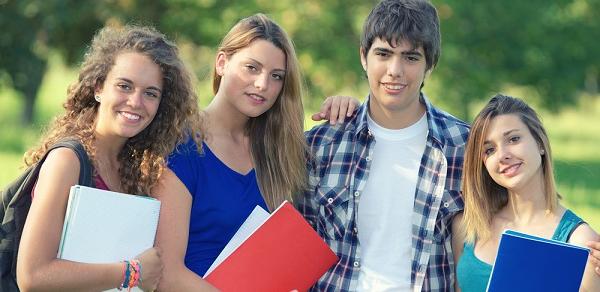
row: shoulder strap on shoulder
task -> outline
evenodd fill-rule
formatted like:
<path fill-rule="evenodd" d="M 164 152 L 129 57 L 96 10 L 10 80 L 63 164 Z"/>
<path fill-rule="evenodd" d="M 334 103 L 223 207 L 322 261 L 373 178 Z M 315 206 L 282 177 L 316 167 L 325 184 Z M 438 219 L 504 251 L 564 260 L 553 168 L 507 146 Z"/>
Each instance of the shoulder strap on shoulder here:
<path fill-rule="evenodd" d="M 47 153 L 54 149 L 63 147 L 71 149 L 75 152 L 79 159 L 80 165 L 79 185 L 88 186 L 92 186 L 92 166 L 86 151 L 80 141 L 76 139 L 72 138 L 68 138 L 60 141 L 55 144 L 48 149 Z"/>
<path fill-rule="evenodd" d="M 50 147 L 39 161 L 30 167 L 19 177 L 11 183 L 9 185 L 6 189 L 1 192 L 2 198 L 2 206 L 5 211 L 11 207 L 19 204 L 25 198 L 30 198 L 21 194 L 30 194 L 36 181 L 42 165 L 50 151 L 57 148 L 64 147 L 71 149 L 75 152 L 79 159 L 80 163 L 80 171 L 78 184 L 80 185 L 94 187 L 92 176 L 92 165 L 84 148 L 79 141 L 73 138 L 68 138 L 58 142 Z"/>

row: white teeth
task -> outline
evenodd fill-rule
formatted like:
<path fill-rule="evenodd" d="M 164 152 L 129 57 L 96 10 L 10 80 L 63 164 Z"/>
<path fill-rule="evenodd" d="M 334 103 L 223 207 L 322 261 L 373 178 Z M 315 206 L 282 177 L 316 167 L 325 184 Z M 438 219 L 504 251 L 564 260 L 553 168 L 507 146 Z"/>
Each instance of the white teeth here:
<path fill-rule="evenodd" d="M 503 174 L 511 174 L 515 172 L 516 170 L 520 165 L 521 164 L 518 164 L 511 166 L 507 168 L 502 171 Z"/>
<path fill-rule="evenodd" d="M 254 94 L 249 94 L 249 96 L 253 99 L 257 101 L 262 101 L 265 99 L 261 97 Z"/>
<path fill-rule="evenodd" d="M 392 90 L 399 90 L 404 88 L 406 86 L 404 85 L 396 85 L 388 84 L 384 84 L 385 87 Z"/>
<path fill-rule="evenodd" d="M 139 120 L 140 118 L 140 116 L 139 115 L 125 112 L 121 112 L 121 115 L 125 117 L 130 120 Z"/>

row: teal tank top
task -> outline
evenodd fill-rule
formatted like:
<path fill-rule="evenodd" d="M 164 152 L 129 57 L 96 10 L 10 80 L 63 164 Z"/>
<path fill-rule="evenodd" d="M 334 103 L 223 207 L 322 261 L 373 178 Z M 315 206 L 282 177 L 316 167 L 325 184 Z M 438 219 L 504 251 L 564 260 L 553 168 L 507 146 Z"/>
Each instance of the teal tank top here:
<path fill-rule="evenodd" d="M 464 246 L 463 251 L 458 261 L 456 270 L 458 285 L 462 292 L 485 292 L 492 270 L 492 265 L 482 261 L 475 256 L 474 251 L 474 245 L 465 243 Z M 582 219 L 569 210 L 566 210 L 559 223 L 552 237 L 553 240 L 564 242 L 568 241 L 572 233 L 580 224 L 585 223 Z"/>

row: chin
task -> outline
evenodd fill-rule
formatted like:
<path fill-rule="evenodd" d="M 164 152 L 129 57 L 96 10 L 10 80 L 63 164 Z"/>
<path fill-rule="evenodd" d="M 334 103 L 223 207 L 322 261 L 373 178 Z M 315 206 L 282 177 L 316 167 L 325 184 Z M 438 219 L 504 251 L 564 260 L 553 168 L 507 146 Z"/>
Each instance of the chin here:
<path fill-rule="evenodd" d="M 250 118 L 256 118 L 262 115 L 267 112 L 266 110 L 264 111 L 256 111 L 246 112 L 245 115 Z"/>
<path fill-rule="evenodd" d="M 127 139 L 132 138 L 136 136 L 142 132 L 143 131 L 123 131 L 117 135 Z"/>

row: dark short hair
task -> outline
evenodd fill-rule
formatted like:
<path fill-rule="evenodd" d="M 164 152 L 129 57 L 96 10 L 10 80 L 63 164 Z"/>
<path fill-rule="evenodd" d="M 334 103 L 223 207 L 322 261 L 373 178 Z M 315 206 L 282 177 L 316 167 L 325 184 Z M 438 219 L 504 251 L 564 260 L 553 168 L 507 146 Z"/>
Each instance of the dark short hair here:
<path fill-rule="evenodd" d="M 441 47 L 441 39 L 439 25 L 439 20 L 436 9 L 432 4 L 425 0 L 383 0 L 373 8 L 365 21 L 361 38 L 361 46 L 365 58 L 376 37 L 388 42 L 391 46 L 395 46 L 399 41 L 404 40 L 409 41 L 415 48 L 422 46 L 424 51 L 428 70 L 432 68 L 437 64 L 440 55 Z"/>

